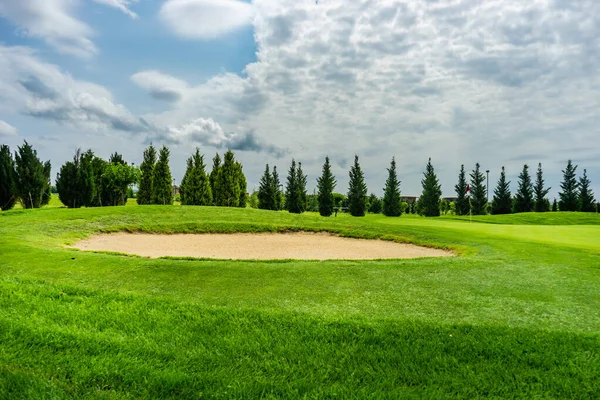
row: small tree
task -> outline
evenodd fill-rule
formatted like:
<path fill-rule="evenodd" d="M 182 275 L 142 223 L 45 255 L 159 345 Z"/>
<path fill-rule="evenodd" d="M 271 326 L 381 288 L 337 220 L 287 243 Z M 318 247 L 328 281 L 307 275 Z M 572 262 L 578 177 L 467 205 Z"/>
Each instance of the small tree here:
<path fill-rule="evenodd" d="M 16 193 L 24 208 L 39 208 L 48 203 L 51 197 L 50 186 L 50 171 L 51 167 L 49 161 L 42 163 L 37 156 L 37 151 L 25 141 L 23 146 L 18 147 L 18 151 L 15 155 L 16 173 L 17 180 L 16 183 Z"/>
<path fill-rule="evenodd" d="M 325 162 L 322 169 L 322 173 L 321 177 L 317 178 L 319 212 L 321 216 L 328 217 L 332 215 L 335 207 L 333 193 L 337 182 L 331 171 L 331 167 L 329 157 L 326 157 Z"/>
<path fill-rule="evenodd" d="M 173 182 L 169 164 L 170 150 L 164 145 L 160 148 L 158 160 L 154 168 L 153 183 L 153 204 L 168 205 L 173 205 Z"/>
<path fill-rule="evenodd" d="M 466 179 L 464 165 L 461 165 L 461 169 L 459 173 L 458 182 L 455 188 L 457 198 L 455 202 L 456 212 L 457 215 L 469 215 L 470 211 L 469 199 L 466 197 L 467 185 L 468 185 Z"/>
<path fill-rule="evenodd" d="M 268 210 L 276 210 L 275 201 L 276 197 L 274 193 L 273 177 L 271 174 L 270 169 L 268 164 L 266 164 L 265 172 L 261 178 L 257 195 L 258 199 L 258 208 Z"/>
<path fill-rule="evenodd" d="M 180 186 L 181 205 L 188 205 L 207 206 L 212 204 L 212 194 L 210 186 L 209 178 L 205 170 L 204 157 L 200 153 L 198 148 L 196 148 L 196 152 L 187 161 L 187 166 L 185 174 Z"/>
<path fill-rule="evenodd" d="M 106 205 L 121 206 L 125 205 L 127 200 L 127 192 L 131 185 L 139 183 L 140 177 L 140 173 L 139 169 L 133 166 L 130 166 L 125 163 L 115 162 L 117 163 L 106 163 L 103 175 L 103 184 L 106 191 L 116 194 L 112 198 L 112 203 L 106 203 Z"/>
<path fill-rule="evenodd" d="M 297 170 L 296 163 L 293 158 L 291 164 L 288 174 L 286 188 L 286 194 L 285 192 L 286 199 L 285 208 L 291 213 L 302 213 L 304 209 L 302 205 L 300 182 L 299 171 Z"/>
<path fill-rule="evenodd" d="M 136 200 L 139 205 L 147 205 L 153 203 L 153 188 L 154 170 L 156 162 L 156 150 L 152 144 L 144 150 L 143 161 L 140 166 L 141 177 Z"/>
<path fill-rule="evenodd" d="M 512 207 L 512 201 L 510 189 L 510 181 L 507 182 L 505 173 L 505 169 L 503 165 L 496 189 L 494 191 L 494 195 L 492 205 L 492 214 L 507 214 L 511 213 Z"/>
<path fill-rule="evenodd" d="M 552 204 L 552 210 L 553 212 L 557 212 L 558 210 L 558 203 L 555 197 L 554 200 Z"/>
<path fill-rule="evenodd" d="M 532 182 L 528 170 L 529 166 L 525 164 L 522 171 L 519 176 L 518 190 L 515 195 L 514 211 L 517 213 L 529 212 L 533 211 L 534 203 L 534 190 Z"/>
<path fill-rule="evenodd" d="M 471 181 L 471 210 L 472 214 L 477 215 L 486 215 L 487 197 L 486 186 L 484 183 L 486 178 L 484 174 L 480 170 L 480 164 L 476 162 L 476 166 L 470 175 Z"/>
<path fill-rule="evenodd" d="M 429 217 L 440 215 L 440 200 L 442 192 L 439 182 L 430 158 L 429 158 L 424 175 L 424 177 L 421 182 L 422 183 L 423 191 L 419 199 L 417 207 L 420 214 Z"/>
<path fill-rule="evenodd" d="M 272 210 L 282 210 L 284 206 L 283 201 L 283 193 L 281 189 L 282 187 L 276 166 L 274 166 L 273 169 L 271 183 L 272 184 L 271 195 L 273 196 L 272 203 Z"/>
<path fill-rule="evenodd" d="M 545 183 L 543 177 L 542 164 L 539 162 L 536 177 L 536 183 L 534 188 L 535 200 L 535 212 L 545 212 L 549 211 L 550 203 L 546 197 L 549 192 L 552 188 L 545 188 Z"/>
<path fill-rule="evenodd" d="M 308 201 L 307 198 L 307 187 L 306 189 L 307 181 L 307 175 L 304 174 L 302 168 L 302 163 L 298 161 L 297 176 L 297 185 L 299 205 L 301 212 L 303 212 L 306 210 Z"/>
<path fill-rule="evenodd" d="M 213 198 L 213 204 L 217 206 L 217 199 L 220 191 L 218 187 L 218 177 L 221 167 L 221 160 L 220 156 L 217 152 L 213 160 L 213 166 L 211 172 L 209 176 L 210 185 Z"/>
<path fill-rule="evenodd" d="M 359 159 L 357 155 L 355 155 L 354 163 L 349 172 L 349 188 L 347 196 L 349 212 L 353 216 L 364 216 L 366 211 L 367 195 L 367 187 L 362 170 L 359 164 Z"/>
<path fill-rule="evenodd" d="M 65 163 L 61 168 L 59 173 L 57 174 L 56 185 L 60 201 L 69 208 L 78 208 L 84 206 L 88 207 L 91 206 L 96 192 L 95 186 L 94 173 L 92 163 L 93 153 L 89 151 L 83 155 L 78 148 L 72 162 Z"/>
<path fill-rule="evenodd" d="M 239 189 L 239 193 L 237 207 L 245 208 L 247 203 L 247 181 L 245 176 L 243 172 L 243 165 L 239 162 L 235 162 L 235 174 L 237 182 Z"/>
<path fill-rule="evenodd" d="M 382 213 L 383 209 L 383 201 L 379 198 L 373 193 L 371 193 L 368 198 L 369 208 L 368 207 L 368 212 L 375 214 L 377 214 Z"/>
<path fill-rule="evenodd" d="M 573 166 L 571 160 L 569 160 L 566 169 L 562 171 L 563 173 L 563 180 L 560 186 L 562 190 L 559 194 L 559 207 L 560 211 L 577 211 L 579 208 L 579 204 L 578 183 L 576 177 L 576 172 L 577 166 Z"/>
<path fill-rule="evenodd" d="M 388 172 L 388 176 L 384 190 L 382 213 L 386 216 L 393 217 L 398 217 L 402 214 L 401 203 L 400 182 L 397 176 L 395 159 L 393 156 L 390 166 L 387 170 Z"/>
<path fill-rule="evenodd" d="M 583 212 L 596 212 L 596 207 L 595 203 L 594 194 L 590 187 L 591 182 L 587 176 L 587 172 L 585 168 L 584 171 L 583 176 L 579 178 L 579 194 L 578 198 L 579 206 L 579 210 Z"/>
<path fill-rule="evenodd" d="M 257 209 L 259 208 L 259 204 L 258 193 L 255 189 L 250 195 L 248 200 L 248 204 L 250 208 Z"/>
<path fill-rule="evenodd" d="M 215 186 L 218 191 L 216 194 L 216 206 L 239 207 L 240 203 L 240 184 L 239 167 L 236 163 L 234 153 L 229 149 L 224 156 L 223 164 L 219 169 L 215 182 Z"/>
<path fill-rule="evenodd" d="M 10 149 L 7 145 L 2 145 L 0 148 L 0 210 L 6 211 L 12 209 L 17 201 L 16 184 L 17 179 L 15 169 L 15 164 Z"/>

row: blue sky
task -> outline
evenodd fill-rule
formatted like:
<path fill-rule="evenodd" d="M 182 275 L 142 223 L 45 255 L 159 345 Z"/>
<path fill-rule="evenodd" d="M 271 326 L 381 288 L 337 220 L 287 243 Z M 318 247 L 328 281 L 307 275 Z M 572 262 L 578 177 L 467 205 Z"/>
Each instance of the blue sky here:
<path fill-rule="evenodd" d="M 81 147 L 104 157 L 117 150 L 128 160 L 140 163 L 143 149 L 150 142 L 169 145 L 172 154 L 171 167 L 177 182 L 182 178 L 186 159 L 197 145 L 205 155 L 208 166 L 214 153 L 231 147 L 242 162 L 252 191 L 267 163 L 286 171 L 293 156 L 303 163 L 311 192 L 326 154 L 332 158 L 340 192 L 346 192 L 349 164 L 358 153 L 371 191 L 381 195 L 390 158 L 396 156 L 404 195 L 418 195 L 423 167 L 431 156 L 445 195 L 451 196 L 461 163 L 470 171 L 476 162 L 489 170 L 492 189 L 503 165 L 515 190 L 517 177 L 525 162 L 534 170 L 542 161 L 552 198 L 557 196 L 561 170 L 569 158 L 589 173 L 596 193 L 600 192 L 600 142 L 597 138 L 600 113 L 600 3 L 593 0 L 462 0 L 444 1 L 422 0 L 321 0 L 318 5 L 312 0 L 69 0 L 0 0 L 0 141 L 14 148 L 25 140 L 34 144 L 42 158 L 52 160 L 53 173 Z"/>

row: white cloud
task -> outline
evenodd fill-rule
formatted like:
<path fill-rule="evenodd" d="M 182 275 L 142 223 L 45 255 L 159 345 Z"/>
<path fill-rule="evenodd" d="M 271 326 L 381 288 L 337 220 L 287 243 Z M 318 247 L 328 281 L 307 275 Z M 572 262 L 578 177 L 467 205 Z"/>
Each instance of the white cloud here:
<path fill-rule="evenodd" d="M 184 38 L 201 39 L 210 39 L 236 30 L 251 23 L 254 11 L 252 5 L 238 0 L 168 0 L 163 6 L 160 12 L 160 15 L 164 22 L 172 29 L 174 33 Z"/>
<path fill-rule="evenodd" d="M 0 0 L 0 15 L 19 27 L 19 34 L 39 38 L 62 53 L 83 57 L 89 57 L 97 54 L 98 50 L 89 38 L 93 33 L 90 27 L 73 16 L 75 6 L 80 3 L 76 0 Z"/>
<path fill-rule="evenodd" d="M 139 72 L 131 76 L 132 81 L 142 88 L 149 92 L 150 95 L 158 99 L 168 101 L 177 101 L 181 99 L 189 88 L 188 84 L 184 81 L 181 80 L 154 70 L 148 70 Z"/>
<path fill-rule="evenodd" d="M 139 0 L 93 0 L 97 3 L 102 4 L 119 9 L 124 13 L 130 16 L 131 18 L 136 19 L 138 18 L 138 15 L 129 8 L 132 3 L 135 3 Z"/>
<path fill-rule="evenodd" d="M 16 128 L 2 120 L 0 120 L 0 137 L 7 136 L 16 136 L 18 132 Z"/>

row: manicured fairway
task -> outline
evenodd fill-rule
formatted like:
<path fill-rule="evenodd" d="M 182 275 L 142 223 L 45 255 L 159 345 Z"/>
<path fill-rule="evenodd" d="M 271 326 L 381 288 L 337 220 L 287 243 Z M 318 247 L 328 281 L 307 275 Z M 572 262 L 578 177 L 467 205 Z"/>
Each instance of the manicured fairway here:
<path fill-rule="evenodd" d="M 600 392 L 600 215 L 551 213 L 493 217 L 428 219 L 410 216 L 392 219 L 381 216 L 322 218 L 315 214 L 291 215 L 287 213 L 239 209 L 147 206 L 72 210 L 57 208 L 0 212 L 0 398 L 480 398 L 595 398 Z M 94 233 L 120 230 L 169 233 L 204 232 L 331 231 L 347 236 L 405 241 L 454 250 L 458 258 L 370 261 L 225 261 L 182 259 L 150 259 L 114 254 L 81 252 L 62 247 Z"/>

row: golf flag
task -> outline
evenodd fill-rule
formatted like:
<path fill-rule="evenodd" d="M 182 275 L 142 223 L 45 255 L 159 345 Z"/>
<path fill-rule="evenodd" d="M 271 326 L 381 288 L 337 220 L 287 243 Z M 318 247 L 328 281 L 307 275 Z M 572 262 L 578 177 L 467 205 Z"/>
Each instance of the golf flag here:
<path fill-rule="evenodd" d="M 467 185 L 466 190 L 466 196 L 469 197 L 470 197 L 470 185 Z"/>

